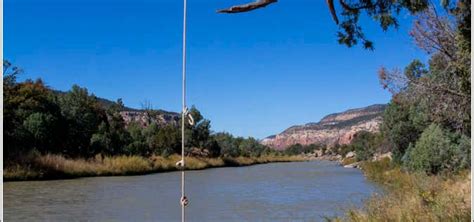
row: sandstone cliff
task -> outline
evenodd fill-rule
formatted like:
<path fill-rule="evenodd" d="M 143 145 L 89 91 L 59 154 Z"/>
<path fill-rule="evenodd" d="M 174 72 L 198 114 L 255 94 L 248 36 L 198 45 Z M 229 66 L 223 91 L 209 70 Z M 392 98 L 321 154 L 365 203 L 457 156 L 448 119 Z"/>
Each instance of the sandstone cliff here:
<path fill-rule="evenodd" d="M 160 126 L 168 125 L 169 124 L 177 126 L 179 119 L 179 115 L 178 113 L 162 111 L 161 110 L 157 111 L 132 110 L 122 111 L 121 110 L 120 114 L 124 120 L 127 126 L 134 121 L 143 127 L 146 127 L 152 123 L 154 123 Z"/>
<path fill-rule="evenodd" d="M 303 125 L 292 126 L 281 133 L 276 135 L 270 136 L 262 140 L 261 143 L 280 150 L 297 143 L 304 145 L 318 143 L 330 146 L 337 144 L 348 144 L 356 133 L 360 131 L 366 131 L 373 132 L 378 131 L 382 118 L 381 116 L 386 106 L 387 105 L 378 104 L 362 108 L 348 110 L 344 112 L 332 114 L 325 117 L 318 123 L 310 123 Z"/>
<path fill-rule="evenodd" d="M 179 124 L 178 122 L 180 118 L 179 113 L 167 111 L 159 109 L 137 109 L 125 106 L 124 106 L 120 114 L 125 122 L 126 126 L 133 122 L 138 124 L 143 127 L 146 127 L 153 123 L 154 123 L 160 126 L 171 125 L 178 126 Z M 106 109 L 115 104 L 116 102 L 100 97 L 96 97 L 99 103 Z M 64 93 L 59 91 L 58 91 L 60 93 Z"/>

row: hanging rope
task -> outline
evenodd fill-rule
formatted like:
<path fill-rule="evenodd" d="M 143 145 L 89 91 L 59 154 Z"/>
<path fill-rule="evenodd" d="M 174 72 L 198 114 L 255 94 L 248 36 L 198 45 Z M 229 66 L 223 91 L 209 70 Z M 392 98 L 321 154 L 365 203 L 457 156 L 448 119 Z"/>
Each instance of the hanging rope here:
<path fill-rule="evenodd" d="M 182 58 L 182 115 L 181 120 L 182 118 L 181 129 L 182 138 L 181 145 L 181 160 L 176 164 L 181 170 L 181 196 L 180 200 L 181 206 L 181 214 L 182 222 L 185 222 L 185 208 L 189 202 L 185 194 L 185 120 L 187 116 L 190 116 L 187 110 L 186 103 L 186 27 L 187 5 L 187 1 L 183 0 L 183 27 Z M 191 116 L 189 121 L 191 122 L 191 118 L 194 125 L 194 120 Z"/>

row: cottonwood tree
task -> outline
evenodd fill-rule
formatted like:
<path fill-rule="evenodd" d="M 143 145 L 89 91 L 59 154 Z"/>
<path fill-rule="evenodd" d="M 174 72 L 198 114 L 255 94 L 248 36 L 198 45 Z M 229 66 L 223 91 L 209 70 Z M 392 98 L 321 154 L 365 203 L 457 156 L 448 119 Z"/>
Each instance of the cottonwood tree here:
<path fill-rule="evenodd" d="M 456 28 L 455 20 L 446 16 L 439 16 L 433 7 L 421 13 L 415 20 L 413 27 L 410 33 L 415 43 L 419 48 L 432 55 L 427 68 L 420 60 L 415 60 L 405 68 L 403 72 L 399 69 L 389 70 L 383 67 L 379 70 L 379 76 L 382 86 L 390 91 L 394 96 L 394 102 L 407 105 L 417 105 L 424 104 L 430 115 L 430 119 L 450 129 L 461 131 L 467 135 L 470 133 L 470 79 L 465 76 L 470 77 L 470 71 L 464 71 L 471 63 L 464 58 L 470 56 L 470 54 L 459 53 L 463 51 L 463 41 L 458 39 L 462 38 Z M 464 86 L 469 86 L 468 91 Z"/>

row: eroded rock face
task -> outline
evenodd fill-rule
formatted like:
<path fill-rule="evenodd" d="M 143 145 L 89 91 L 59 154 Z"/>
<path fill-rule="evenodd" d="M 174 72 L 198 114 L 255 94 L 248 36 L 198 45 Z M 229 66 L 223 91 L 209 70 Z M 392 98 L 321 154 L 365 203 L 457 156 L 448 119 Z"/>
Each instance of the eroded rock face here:
<path fill-rule="evenodd" d="M 169 124 L 174 125 L 178 125 L 179 118 L 179 114 L 177 113 L 167 112 L 168 113 L 163 112 L 159 112 L 151 113 L 143 111 L 121 111 L 120 114 L 124 120 L 127 127 L 130 123 L 134 122 L 138 123 L 141 127 L 146 127 L 151 124 L 154 123 L 160 126 L 168 125 Z"/>
<path fill-rule="evenodd" d="M 364 131 L 375 132 L 379 130 L 379 126 L 382 120 L 382 114 L 386 106 L 387 105 L 373 105 L 367 107 L 348 110 L 341 113 L 331 114 L 325 117 L 319 123 L 310 123 L 303 125 L 299 125 L 291 127 L 279 134 L 265 138 L 261 142 L 264 144 L 279 150 L 282 150 L 290 146 L 298 143 L 303 145 L 307 145 L 316 143 L 325 144 L 329 146 L 332 146 L 336 144 L 346 144 L 350 143 L 356 133 L 360 131 Z"/>

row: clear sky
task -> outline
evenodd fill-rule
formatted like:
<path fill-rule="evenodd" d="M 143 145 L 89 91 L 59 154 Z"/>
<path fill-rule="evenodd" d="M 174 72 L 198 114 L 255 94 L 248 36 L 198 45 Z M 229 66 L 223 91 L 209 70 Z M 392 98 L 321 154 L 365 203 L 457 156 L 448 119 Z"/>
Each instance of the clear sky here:
<path fill-rule="evenodd" d="M 366 18 L 362 21 L 367 37 L 375 42 L 375 51 L 364 50 L 359 46 L 348 48 L 337 43 L 336 36 L 337 27 L 332 20 L 325 2 L 321 0 L 282 0 L 264 9 L 245 14 L 217 14 L 214 10 L 250 0 L 188 0 L 188 102 L 195 105 L 211 122 L 214 131 L 226 131 L 239 136 L 250 136 L 261 138 L 280 132 L 292 125 L 318 121 L 327 114 L 378 103 L 388 103 L 390 95 L 379 86 L 376 71 L 380 66 L 393 67 L 403 67 L 414 58 L 426 59 L 425 55 L 416 49 L 408 35 L 411 24 L 410 17 L 406 12 L 401 15 L 401 28 L 384 33 L 375 23 Z M 153 107 L 178 112 L 181 105 L 181 56 L 182 0 L 4 0 L 4 57 L 26 71 L 20 78 L 42 78 L 50 87 L 61 90 L 68 90 L 74 83 L 85 87 L 98 96 L 113 100 L 121 97 L 127 106 L 138 108 L 146 101 L 152 102 Z"/>

